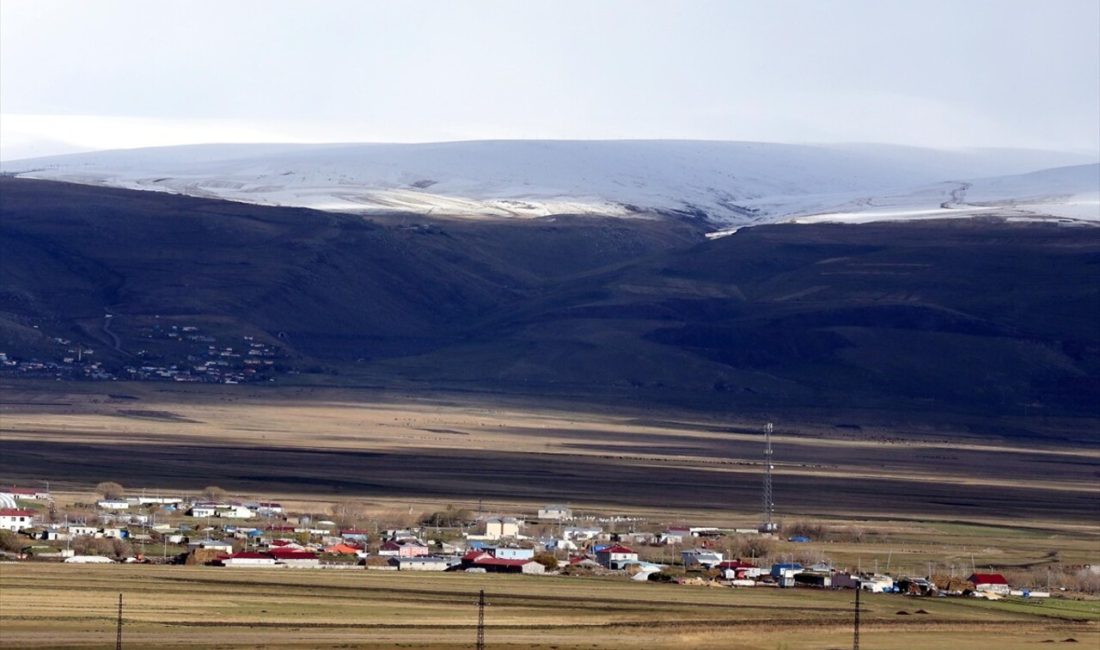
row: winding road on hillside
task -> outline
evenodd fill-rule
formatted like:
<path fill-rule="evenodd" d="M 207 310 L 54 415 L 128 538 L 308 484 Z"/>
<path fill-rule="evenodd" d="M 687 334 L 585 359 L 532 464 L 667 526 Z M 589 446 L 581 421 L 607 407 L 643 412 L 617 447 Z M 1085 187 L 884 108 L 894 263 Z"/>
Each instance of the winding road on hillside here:
<path fill-rule="evenodd" d="M 114 316 L 113 314 L 105 313 L 102 327 L 102 331 L 111 339 L 113 349 L 120 353 L 129 355 L 122 349 L 120 338 L 110 329 L 110 325 Z"/>

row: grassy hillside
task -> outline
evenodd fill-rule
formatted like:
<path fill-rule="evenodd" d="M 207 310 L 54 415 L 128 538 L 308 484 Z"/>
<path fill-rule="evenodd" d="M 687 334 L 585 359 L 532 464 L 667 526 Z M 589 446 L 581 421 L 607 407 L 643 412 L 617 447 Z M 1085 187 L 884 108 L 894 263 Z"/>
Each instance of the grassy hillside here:
<path fill-rule="evenodd" d="M 195 322 L 210 330 L 276 341 L 290 355 L 287 368 L 318 371 L 308 381 L 508 392 L 610 403 L 639 402 L 758 413 L 798 411 L 844 424 L 898 421 L 961 424 L 975 431 L 1049 431 L 1076 438 L 1100 412 L 1100 337 L 1094 324 L 1100 309 L 1100 229 L 984 220 L 844 225 L 782 225 L 751 228 L 708 242 L 690 224 L 672 221 L 560 217 L 507 223 L 431 221 L 398 216 L 367 221 L 360 217 L 47 182 L 0 178 L 0 346 L 10 353 L 48 351 L 50 336 L 94 341 L 111 363 L 124 364 L 139 350 L 158 344 L 142 334 L 151 322 Z M 114 314 L 111 334 L 103 331 L 106 312 Z M 307 381 L 304 374 L 279 381 Z"/>

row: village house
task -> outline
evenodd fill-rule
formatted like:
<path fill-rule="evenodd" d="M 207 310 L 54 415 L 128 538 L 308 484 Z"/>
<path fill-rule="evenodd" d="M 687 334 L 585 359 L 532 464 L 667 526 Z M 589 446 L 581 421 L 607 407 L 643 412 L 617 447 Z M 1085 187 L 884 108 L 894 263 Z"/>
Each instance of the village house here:
<path fill-rule="evenodd" d="M 452 563 L 445 558 L 429 556 L 423 556 L 421 557 L 400 557 L 393 560 L 400 571 L 445 571 L 451 567 Z"/>
<path fill-rule="evenodd" d="M 752 564 L 742 562 L 738 560 L 720 562 L 716 567 L 722 572 L 722 577 L 728 580 L 753 580 L 764 574 L 764 570 Z"/>
<path fill-rule="evenodd" d="M 690 570 L 709 569 L 716 567 L 724 560 L 722 553 L 701 549 L 690 549 L 682 551 L 682 559 L 685 568 Z"/>
<path fill-rule="evenodd" d="M 221 518 L 242 519 L 247 519 L 252 517 L 256 514 L 250 509 L 244 505 L 230 504 L 232 505 L 221 506 L 216 509 L 216 516 Z"/>
<path fill-rule="evenodd" d="M 187 513 L 189 516 L 197 518 L 208 518 L 216 516 L 219 505 L 217 504 L 204 503 L 200 504 L 196 503 L 191 506 Z"/>
<path fill-rule="evenodd" d="M 1007 581 L 1002 574 L 996 573 L 974 573 L 966 579 L 974 585 L 975 591 L 979 592 L 990 593 L 1001 595 L 1008 595 L 1010 591 L 1010 587 Z"/>
<path fill-rule="evenodd" d="M 573 517 L 571 509 L 565 506 L 557 505 L 548 505 L 539 509 L 537 517 L 540 521 L 564 521 L 571 520 Z"/>
<path fill-rule="evenodd" d="M 796 583 L 795 576 L 803 571 L 803 566 L 799 563 L 778 563 L 772 565 L 770 575 L 780 587 L 793 587 Z"/>
<path fill-rule="evenodd" d="M 211 539 L 204 539 L 187 543 L 190 550 L 196 550 L 200 549 L 220 551 L 228 554 L 233 552 L 233 546 L 231 542 Z"/>
<path fill-rule="evenodd" d="M 617 544 L 597 550 L 596 557 L 599 564 L 608 569 L 617 570 L 625 569 L 627 565 L 638 562 L 638 554 L 630 548 Z"/>
<path fill-rule="evenodd" d="M 271 554 L 256 552 L 241 552 L 220 557 L 218 561 L 222 566 L 231 567 L 276 567 L 276 559 Z"/>
<path fill-rule="evenodd" d="M 545 573 L 545 567 L 541 564 L 532 560 L 515 559 L 515 560 L 497 558 L 486 552 L 473 550 L 462 557 L 461 565 L 463 569 L 468 570 L 473 569 L 487 572 L 504 573 L 541 574 Z"/>
<path fill-rule="evenodd" d="M 528 560 L 534 557 L 534 548 L 524 548 L 508 546 L 500 546 L 496 547 L 486 547 L 482 549 L 499 559 L 520 560 Z"/>
<path fill-rule="evenodd" d="M 179 497 L 151 497 L 141 496 L 137 498 L 137 503 L 140 505 L 174 505 L 182 503 L 183 499 Z"/>
<path fill-rule="evenodd" d="M 486 520 L 485 527 L 485 537 L 493 540 L 505 538 L 511 538 L 518 537 L 520 525 L 517 519 L 510 517 L 494 517 Z"/>
<path fill-rule="evenodd" d="M 47 501 L 51 499 L 49 491 L 44 489 L 24 488 L 14 486 L 4 489 L 0 489 L 0 494 L 9 494 L 13 499 L 32 500 L 38 500 Z"/>
<path fill-rule="evenodd" d="M 0 529 L 18 532 L 32 527 L 35 511 L 26 509 L 8 508 L 2 508 L 0 511 Z"/>
<path fill-rule="evenodd" d="M 270 549 L 269 554 L 274 558 L 276 562 L 292 568 L 315 568 L 320 566 L 320 561 L 316 554 L 310 551 L 287 549 Z"/>
<path fill-rule="evenodd" d="M 572 527 L 562 530 L 563 538 L 582 542 L 593 539 L 600 535 L 603 531 L 602 528 L 594 527 Z"/>
<path fill-rule="evenodd" d="M 68 527 L 68 532 L 71 537 L 87 536 L 96 537 L 100 530 L 96 527 L 81 525 L 70 524 Z"/>
<path fill-rule="evenodd" d="M 130 503 L 123 499 L 104 499 L 97 501 L 97 505 L 98 509 L 115 511 L 120 510 L 126 510 L 130 508 Z"/>
<path fill-rule="evenodd" d="M 345 529 L 339 531 L 340 537 L 346 540 L 355 542 L 366 543 L 369 538 L 370 532 L 362 529 Z"/>

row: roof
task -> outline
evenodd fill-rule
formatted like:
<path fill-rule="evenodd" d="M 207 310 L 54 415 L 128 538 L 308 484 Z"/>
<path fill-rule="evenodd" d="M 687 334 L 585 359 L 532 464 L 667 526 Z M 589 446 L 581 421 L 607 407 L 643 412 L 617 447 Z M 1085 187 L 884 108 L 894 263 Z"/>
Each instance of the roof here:
<path fill-rule="evenodd" d="M 499 566 L 508 566 L 521 567 L 535 561 L 530 559 L 522 560 L 514 560 L 500 559 L 485 555 L 485 557 L 478 557 L 473 560 L 474 564 L 480 565 Z"/>
<path fill-rule="evenodd" d="M 0 516 L 33 517 L 36 511 L 27 509 L 8 508 L 0 509 Z"/>
<path fill-rule="evenodd" d="M 355 554 L 362 550 L 361 548 L 344 543 L 340 543 L 324 548 L 325 552 L 329 553 L 348 554 Z"/>
<path fill-rule="evenodd" d="M 598 553 L 623 554 L 635 554 L 635 551 L 629 548 L 622 545 L 617 544 L 598 551 Z"/>
<path fill-rule="evenodd" d="M 1007 581 L 1000 573 L 974 573 L 968 580 L 976 585 L 981 584 L 1009 585 Z"/>
<path fill-rule="evenodd" d="M 756 566 L 752 564 L 744 563 L 740 561 L 723 561 L 716 566 L 722 569 L 741 569 L 756 568 Z"/>

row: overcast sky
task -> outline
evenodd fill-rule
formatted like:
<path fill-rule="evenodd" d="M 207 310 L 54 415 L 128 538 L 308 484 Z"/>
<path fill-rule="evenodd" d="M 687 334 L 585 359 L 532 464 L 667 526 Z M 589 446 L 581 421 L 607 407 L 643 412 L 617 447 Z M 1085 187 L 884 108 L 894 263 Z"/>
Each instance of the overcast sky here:
<path fill-rule="evenodd" d="M 428 141 L 493 138 L 684 138 L 794 142 L 884 142 L 942 147 L 995 146 L 1100 151 L 1100 3 L 1096 0 L 1011 0 L 561 1 L 222 1 L 4 0 L 0 5 L 0 156 L 4 159 L 77 150 L 202 142 L 311 141 Z"/>

